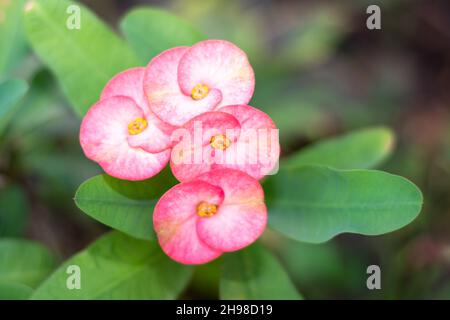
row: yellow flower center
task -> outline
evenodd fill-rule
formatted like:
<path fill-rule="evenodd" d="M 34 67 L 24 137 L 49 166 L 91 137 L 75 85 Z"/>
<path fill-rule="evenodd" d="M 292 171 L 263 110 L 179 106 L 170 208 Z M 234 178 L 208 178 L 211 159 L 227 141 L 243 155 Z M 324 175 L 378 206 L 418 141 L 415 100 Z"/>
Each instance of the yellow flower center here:
<path fill-rule="evenodd" d="M 218 134 L 218 135 L 212 137 L 210 141 L 210 145 L 215 149 L 224 150 L 228 148 L 230 146 L 231 142 L 226 136 L 222 134 Z"/>
<path fill-rule="evenodd" d="M 216 214 L 218 207 L 217 205 L 208 203 L 206 202 L 201 202 L 197 207 L 197 215 L 201 217 L 210 217 Z"/>
<path fill-rule="evenodd" d="M 128 124 L 128 130 L 129 134 L 134 135 L 136 135 L 140 133 L 146 129 L 148 125 L 148 123 L 146 119 L 142 118 L 137 118 Z"/>
<path fill-rule="evenodd" d="M 207 86 L 204 84 L 198 84 L 192 89 L 191 94 L 192 99 L 196 100 L 200 100 L 202 99 L 208 94 L 209 90 L 208 86 Z"/>

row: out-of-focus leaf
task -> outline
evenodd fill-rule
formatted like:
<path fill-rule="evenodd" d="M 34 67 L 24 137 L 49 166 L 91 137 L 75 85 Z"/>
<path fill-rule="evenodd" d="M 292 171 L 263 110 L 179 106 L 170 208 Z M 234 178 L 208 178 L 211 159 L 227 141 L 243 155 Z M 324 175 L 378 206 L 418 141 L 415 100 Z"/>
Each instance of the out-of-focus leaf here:
<path fill-rule="evenodd" d="M 343 23 L 342 14 L 337 8 L 327 9 L 322 8 L 303 18 L 298 20 L 300 21 L 298 26 L 289 32 L 287 36 L 288 42 L 282 48 L 279 60 L 291 66 L 307 66 L 321 63 L 329 57 L 334 51 L 339 41 L 345 33 L 345 27 Z"/>
<path fill-rule="evenodd" d="M 0 82 L 0 134 L 2 133 L 9 121 L 16 111 L 16 105 L 19 100 L 24 96 L 28 89 L 28 85 L 23 80 L 15 79 L 7 80 Z"/>
<path fill-rule="evenodd" d="M 22 158 L 21 167 L 24 173 L 35 177 L 38 184 L 36 186 L 39 196 L 43 199 L 50 200 L 52 204 L 62 203 L 75 209 L 72 199 L 75 192 L 81 183 L 87 179 L 102 172 L 96 163 L 87 160 L 80 150 L 79 142 L 75 138 L 77 135 L 77 122 L 69 123 L 74 120 L 73 114 L 67 114 L 57 118 L 53 119 L 46 124 L 46 127 L 36 128 L 32 134 L 25 135 L 22 139 L 16 137 L 16 141 L 21 144 L 20 155 Z M 60 126 L 66 124 L 66 132 L 61 132 Z"/>
<path fill-rule="evenodd" d="M 157 176 L 145 181 L 134 182 L 116 179 L 104 174 L 93 177 L 82 184 L 79 188 L 75 196 L 75 201 L 78 207 L 84 212 L 93 218 L 111 227 L 126 233 L 134 237 L 141 239 L 155 239 L 152 221 L 152 215 L 153 209 L 160 196 L 171 186 L 175 184 L 175 180 L 167 170 L 165 170 Z"/>
<path fill-rule="evenodd" d="M 0 282 L 18 282 L 31 287 L 35 287 L 54 269 L 55 263 L 55 259 L 51 252 L 46 248 L 37 243 L 25 240 L 13 239 L 0 239 Z"/>
<path fill-rule="evenodd" d="M 29 91 L 23 100 L 20 107 L 17 112 L 11 120 L 10 129 L 12 135 L 24 140 L 24 136 L 31 135 L 35 136 L 37 130 L 46 130 L 51 122 L 68 113 L 67 109 L 63 108 L 63 98 L 57 88 L 56 82 L 47 70 L 43 70 L 36 73 L 31 82 Z"/>
<path fill-rule="evenodd" d="M 167 49 L 178 46 L 190 46 L 197 42 L 204 40 L 205 36 L 199 31 L 186 21 L 166 11 L 160 9 L 146 8 L 139 8 L 131 11 L 125 16 L 120 25 L 123 32 L 128 41 L 143 62 L 148 63 L 150 59 Z"/>
<path fill-rule="evenodd" d="M 366 283 L 367 275 L 365 271 L 368 261 L 364 261 L 360 252 L 355 252 L 358 248 L 351 247 L 347 252 L 333 241 L 321 244 L 312 244 L 300 242 L 282 237 L 278 235 L 278 239 L 270 244 L 275 244 L 273 249 L 279 257 L 286 270 L 294 282 L 298 285 L 300 290 L 310 299 L 322 299 L 326 297 L 342 297 L 357 296 L 361 290 L 367 290 L 360 285 Z M 318 286 L 317 283 L 326 283 L 326 286 Z"/>
<path fill-rule="evenodd" d="M 194 270 L 191 282 L 189 286 L 189 292 L 194 294 L 196 298 L 201 299 L 218 299 L 219 290 L 219 286 L 221 275 L 222 259 L 217 259 L 202 265 L 196 266 L 195 270 Z"/>
<path fill-rule="evenodd" d="M 378 235 L 393 231 L 407 225 L 416 218 L 421 209 L 423 199 L 420 190 L 412 183 L 404 178 L 380 171 L 370 170 L 335 170 L 330 168 L 317 166 L 307 166 L 294 170 L 282 170 L 276 175 L 269 178 L 266 185 L 267 201 L 269 209 L 269 223 L 272 228 L 293 239 L 307 242 L 318 243 L 326 241 L 338 234 L 348 232 L 369 235 Z"/>
<path fill-rule="evenodd" d="M 326 121 L 326 115 L 324 111 L 303 101 L 292 98 L 290 101 L 282 100 L 278 102 L 274 102 L 271 106 L 265 107 L 261 107 L 262 110 L 269 114 L 280 130 L 280 140 L 283 147 L 290 144 L 295 139 L 303 135 L 309 137 L 316 137 Z"/>
<path fill-rule="evenodd" d="M 26 52 L 26 41 L 24 32 L 22 14 L 25 0 L 16 0 L 12 1 L 0 1 L 0 74 L 7 73 L 21 61 Z"/>
<path fill-rule="evenodd" d="M 223 299 L 243 299 L 247 300 L 270 299 L 285 299 L 294 300 L 302 298 L 289 278 L 289 277 L 281 265 L 274 256 L 259 244 L 255 244 L 245 249 L 227 254 L 224 258 L 223 273 L 220 284 L 220 297 Z"/>
<path fill-rule="evenodd" d="M 64 91 L 78 114 L 82 116 L 98 98 L 104 85 L 116 74 L 128 68 L 138 65 L 138 59 L 124 41 L 119 38 L 87 8 L 78 3 L 66 0 L 31 0 L 26 4 L 25 23 L 27 35 L 34 50 L 57 77 Z M 68 20 L 73 13 L 67 13 L 68 7 L 78 6 L 80 10 L 80 29 L 69 29 L 67 25 Z"/>
<path fill-rule="evenodd" d="M 338 95 L 327 86 L 312 86 L 302 85 L 300 91 L 297 83 L 293 86 L 295 80 L 284 75 L 280 75 L 264 74 L 264 70 L 261 70 L 260 75 L 256 84 L 257 88 L 250 104 L 264 111 L 274 120 L 280 131 L 280 140 L 283 150 L 287 150 L 298 142 L 299 137 L 306 138 L 312 140 L 317 139 L 325 134 L 333 115 L 326 108 L 332 100 L 334 104 Z"/>
<path fill-rule="evenodd" d="M 394 139 L 394 135 L 389 129 L 383 128 L 374 128 L 372 129 L 366 129 L 350 133 L 340 137 L 334 138 L 320 142 L 304 149 L 291 156 L 284 164 L 284 168 L 293 169 L 306 165 L 321 165 L 328 166 L 340 169 L 366 169 L 375 167 L 387 157 L 392 149 Z"/>
<path fill-rule="evenodd" d="M 72 144 L 67 143 L 62 146 L 58 146 L 58 136 L 55 136 L 53 141 L 38 140 L 34 145 L 32 149 L 27 150 L 21 154 L 23 158 L 22 163 L 24 172 L 37 178 L 38 185 L 38 193 L 41 198 L 49 201 L 54 205 L 61 204 L 65 209 L 69 206 L 78 212 L 73 203 L 73 195 L 81 183 L 87 179 L 97 174 L 101 173 L 101 169 L 94 162 L 88 161 L 80 151 L 79 146 L 75 140 Z M 35 138 L 45 138 L 45 135 L 40 135 Z"/>
<path fill-rule="evenodd" d="M 1 210 L 0 219 L 0 237 L 12 237 L 21 236 L 23 233 L 25 228 L 27 212 L 28 208 L 26 196 L 20 186 L 16 185 L 11 185 L 0 190 L 0 206 Z"/>
<path fill-rule="evenodd" d="M 33 289 L 30 287 L 20 283 L 8 282 L 0 282 L 0 300 L 26 300 L 31 296 Z"/>
<path fill-rule="evenodd" d="M 41 71 L 32 79 L 30 89 L 8 126 L 8 133 L 5 137 L 7 145 L 13 145 L 17 153 L 17 157 L 20 161 L 18 169 L 24 174 L 34 177 L 34 189 L 42 200 L 47 201 L 56 209 L 61 205 L 62 212 L 66 212 L 69 205 L 71 210 L 76 210 L 72 200 L 73 195 L 80 184 L 85 180 L 101 172 L 100 168 L 93 161 L 87 161 L 81 151 L 77 137 L 79 129 L 79 121 L 65 101 L 59 90 L 56 82 L 48 71 Z"/>
<path fill-rule="evenodd" d="M 289 239 L 284 239 L 277 249 L 277 253 L 291 275 L 301 286 L 308 286 L 312 287 L 321 281 L 325 281 L 331 284 L 336 283 L 336 278 L 342 277 L 345 273 L 345 269 L 336 247 L 332 246 L 335 243 L 331 242 L 324 244 L 313 244 L 303 243 Z"/>
<path fill-rule="evenodd" d="M 192 271 L 190 267 L 178 264 L 169 259 L 161 250 L 156 241 L 149 242 L 132 238 L 118 232 L 114 231 L 97 240 L 87 248 L 65 262 L 33 293 L 31 299 L 174 299 L 179 295 L 189 281 Z M 68 266 L 78 266 L 80 271 L 80 289 L 68 290 L 67 286 L 68 276 L 67 270 Z M 71 276 L 77 276 L 74 272 Z"/>
<path fill-rule="evenodd" d="M 236 44 L 247 53 L 253 66 L 257 68 L 260 63 L 264 63 L 263 67 L 267 67 L 266 58 L 267 60 L 270 50 L 267 50 L 267 39 L 263 36 L 261 32 L 265 27 L 266 23 L 265 19 L 261 19 L 261 7 L 256 4 L 251 4 L 240 1 L 230 1 L 216 0 L 212 1 L 194 0 L 187 1 L 183 0 L 174 0 L 175 3 L 173 7 L 179 15 L 190 21 L 194 21 L 199 28 L 207 34 L 209 38 L 218 39 L 226 39 Z"/>

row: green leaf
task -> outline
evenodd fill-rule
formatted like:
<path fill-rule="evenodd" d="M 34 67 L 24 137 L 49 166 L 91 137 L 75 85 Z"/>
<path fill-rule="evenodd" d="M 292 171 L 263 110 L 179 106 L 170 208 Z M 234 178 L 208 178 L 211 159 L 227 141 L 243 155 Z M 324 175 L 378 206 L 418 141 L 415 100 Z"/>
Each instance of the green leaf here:
<path fill-rule="evenodd" d="M 272 176 L 267 180 L 266 191 L 268 197 L 267 202 L 269 209 L 269 223 L 272 228 L 293 239 L 307 242 L 318 243 L 326 241 L 338 234 L 346 232 L 370 235 L 378 235 L 393 231 L 406 225 L 415 219 L 420 212 L 423 200 L 420 190 L 412 183 L 404 178 L 380 171 L 370 170 L 337 170 L 325 167 L 315 166 L 306 166 L 299 169 L 280 171 L 276 176 Z"/>
<path fill-rule="evenodd" d="M 0 74 L 7 73 L 21 61 L 26 52 L 26 40 L 24 32 L 22 14 L 25 0 L 16 0 L 12 1 L 0 1 Z"/>
<path fill-rule="evenodd" d="M 0 135 L 16 111 L 17 108 L 15 108 L 18 101 L 24 96 L 28 89 L 28 86 L 25 81 L 17 79 L 12 79 L 10 80 L 0 81 Z"/>
<path fill-rule="evenodd" d="M 181 265 L 170 260 L 161 250 L 156 240 L 151 242 L 131 238 L 119 232 L 113 231 L 97 240 L 87 248 L 65 262 L 33 293 L 31 299 L 174 299 L 179 295 L 189 281 L 192 271 L 190 267 Z M 67 285 L 71 275 L 67 273 L 67 267 L 77 265 L 80 269 L 80 289 L 68 289 Z"/>
<path fill-rule="evenodd" d="M 375 167 L 385 159 L 391 153 L 394 143 L 394 135 L 389 129 L 383 128 L 374 128 L 370 129 L 365 129 L 347 134 L 339 137 L 323 141 L 308 147 L 291 156 L 283 166 L 287 169 L 298 168 L 304 165 L 321 165 L 333 167 L 340 169 L 366 169 Z"/>
<path fill-rule="evenodd" d="M 0 282 L 18 282 L 31 287 L 37 286 L 53 269 L 55 265 L 55 259 L 49 250 L 37 243 L 25 240 L 11 239 L 0 239 Z"/>
<path fill-rule="evenodd" d="M 23 234 L 25 227 L 28 208 L 26 196 L 20 186 L 16 185 L 11 185 L 0 190 L 0 207 L 2 211 L 0 217 L 0 237 L 11 237 L 20 236 Z"/>
<path fill-rule="evenodd" d="M 114 75 L 130 67 L 138 65 L 138 59 L 124 41 L 119 38 L 100 20 L 87 8 L 78 3 L 66 0 L 30 0 L 26 5 L 25 22 L 27 35 L 33 48 L 42 60 L 52 71 L 58 79 L 64 91 L 78 114 L 83 115 L 93 103 L 97 101 L 103 87 Z M 72 5 L 80 6 L 80 29 L 69 29 L 66 24 L 71 16 L 66 10 Z"/>
<path fill-rule="evenodd" d="M 33 291 L 34 290 L 30 287 L 20 283 L 8 282 L 0 282 L 0 300 L 27 300 L 31 295 Z"/>
<path fill-rule="evenodd" d="M 245 249 L 224 255 L 224 259 L 223 272 L 220 284 L 220 293 L 221 299 L 251 300 L 282 299 L 294 300 L 302 298 L 289 278 L 289 277 L 281 265 L 273 255 L 262 246 L 257 243 Z"/>
<path fill-rule="evenodd" d="M 116 179 L 105 174 L 96 176 L 84 182 L 79 188 L 75 196 L 75 201 L 78 207 L 84 212 L 93 218 L 111 227 L 137 238 L 151 240 L 155 238 L 152 221 L 152 215 L 153 209 L 161 195 L 171 186 L 175 184 L 175 180 L 166 169 L 155 177 L 148 180 L 135 182 Z"/>
<path fill-rule="evenodd" d="M 205 36 L 186 21 L 164 10 L 149 8 L 139 8 L 131 11 L 125 16 L 120 25 L 121 29 L 129 43 L 143 62 L 148 63 L 150 59 L 167 49 L 178 46 L 190 46 L 197 42 L 204 40 Z"/>

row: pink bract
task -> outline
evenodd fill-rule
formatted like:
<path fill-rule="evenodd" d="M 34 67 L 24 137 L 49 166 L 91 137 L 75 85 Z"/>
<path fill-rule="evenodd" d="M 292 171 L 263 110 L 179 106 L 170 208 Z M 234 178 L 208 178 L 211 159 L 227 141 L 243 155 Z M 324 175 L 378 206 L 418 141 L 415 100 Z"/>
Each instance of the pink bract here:
<path fill-rule="evenodd" d="M 159 118 L 172 125 L 181 126 L 192 118 L 205 112 L 214 110 L 224 105 L 239 104 L 247 104 L 253 95 L 255 81 L 253 70 L 245 53 L 235 45 L 227 41 L 219 40 L 207 40 L 198 43 L 191 47 L 178 47 L 165 51 L 153 59 L 147 67 L 144 82 L 144 90 L 151 109 Z M 192 96 L 192 90 L 199 85 L 205 86 L 209 89 L 205 96 L 196 100 Z"/>
<path fill-rule="evenodd" d="M 255 108 L 245 105 L 234 105 L 221 108 L 217 111 L 205 113 L 192 119 L 181 128 L 174 132 L 175 137 L 179 131 L 183 138 L 175 144 L 172 150 L 170 166 L 175 177 L 180 181 L 188 181 L 194 179 L 200 174 L 222 168 L 230 168 L 243 171 L 256 179 L 260 179 L 271 172 L 278 163 L 280 152 L 277 127 L 267 114 Z M 226 138 L 228 145 L 222 149 L 217 147 L 213 142 L 217 137 Z"/>
<path fill-rule="evenodd" d="M 174 260 L 184 264 L 201 264 L 213 260 L 225 252 L 235 251 L 244 248 L 257 240 L 264 230 L 267 222 L 267 211 L 264 202 L 264 193 L 258 181 L 242 172 L 230 169 L 223 169 L 214 171 L 201 175 L 192 181 L 178 184 L 164 194 L 158 202 L 154 210 L 153 217 L 154 227 L 160 244 L 164 252 Z M 218 207 L 212 216 L 199 216 L 199 207 L 203 202 Z"/>
<path fill-rule="evenodd" d="M 102 92 L 100 101 L 91 107 L 83 119 L 80 130 L 80 142 L 86 156 L 90 159 L 97 162 L 110 175 L 121 179 L 132 180 L 141 180 L 149 178 L 157 174 L 167 163 L 170 157 L 170 150 L 171 144 L 170 135 L 173 128 L 156 117 L 149 108 L 143 93 L 143 86 L 144 68 L 134 68 L 122 72 L 109 81 Z M 128 125 L 138 118 L 146 120 L 147 127 L 137 134 L 129 134 Z"/>

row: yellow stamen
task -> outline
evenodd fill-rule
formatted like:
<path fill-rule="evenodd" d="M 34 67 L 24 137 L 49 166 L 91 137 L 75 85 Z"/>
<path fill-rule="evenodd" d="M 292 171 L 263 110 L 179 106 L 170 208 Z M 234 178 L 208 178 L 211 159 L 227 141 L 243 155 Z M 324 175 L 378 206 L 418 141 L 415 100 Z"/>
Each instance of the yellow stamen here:
<path fill-rule="evenodd" d="M 209 91 L 209 87 L 204 84 L 198 84 L 192 89 L 191 94 L 192 99 L 197 100 L 203 99 L 208 93 Z"/>
<path fill-rule="evenodd" d="M 210 141 L 210 146 L 216 149 L 224 150 L 228 148 L 230 146 L 231 142 L 226 136 L 222 134 L 218 134 L 218 135 L 212 137 Z"/>
<path fill-rule="evenodd" d="M 148 123 L 146 119 L 142 118 L 137 118 L 128 124 L 128 130 L 129 134 L 134 135 L 136 135 L 140 133 L 146 129 L 148 125 Z"/>
<path fill-rule="evenodd" d="M 208 203 L 206 202 L 201 202 L 197 207 L 197 215 L 201 217 L 210 217 L 216 214 L 218 207 L 217 205 Z"/>

